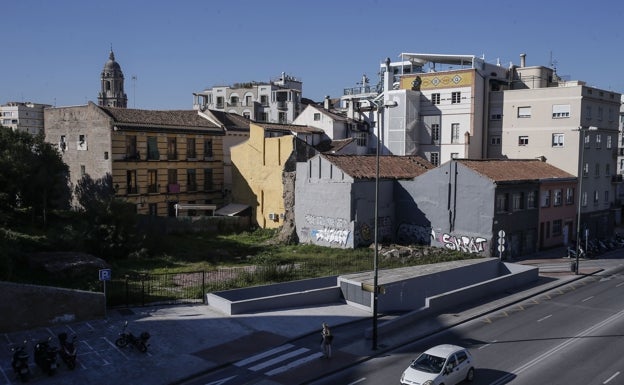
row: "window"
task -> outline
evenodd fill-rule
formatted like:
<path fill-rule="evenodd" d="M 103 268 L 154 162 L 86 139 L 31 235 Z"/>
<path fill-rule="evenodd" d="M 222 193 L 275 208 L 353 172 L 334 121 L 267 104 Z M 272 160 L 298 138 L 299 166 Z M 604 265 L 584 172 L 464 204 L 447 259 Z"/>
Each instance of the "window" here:
<path fill-rule="evenodd" d="M 260 102 L 262 106 L 268 106 L 268 96 L 266 95 L 261 95 L 260 98 Z"/>
<path fill-rule="evenodd" d="M 440 104 L 440 94 L 438 93 L 433 93 L 431 96 L 432 105 L 433 104 Z"/>
<path fill-rule="evenodd" d="M 512 206 L 514 211 L 516 211 L 524 209 L 524 194 L 522 193 L 514 193 L 512 196 Z"/>
<path fill-rule="evenodd" d="M 610 176 L 611 175 L 610 170 L 610 163 L 607 163 L 605 166 L 605 174 L 606 176 Z"/>
<path fill-rule="evenodd" d="M 137 149 L 137 139 L 135 135 L 127 135 L 125 139 L 126 149 L 126 153 L 125 158 L 129 160 L 136 159 L 138 158 Z"/>
<path fill-rule="evenodd" d="M 566 190 L 566 204 L 569 205 L 574 203 L 574 188 L 570 187 L 569 186 Z"/>
<path fill-rule="evenodd" d="M 451 97 L 451 103 L 454 104 L 459 104 L 461 100 L 461 92 L 452 92 Z"/>
<path fill-rule="evenodd" d="M 136 174 L 136 170 L 127 170 L 126 173 L 126 188 L 127 194 L 137 194 L 138 192 Z"/>
<path fill-rule="evenodd" d="M 212 160 L 213 154 L 213 150 L 212 139 L 205 139 L 204 142 L 204 160 Z"/>
<path fill-rule="evenodd" d="M 551 191 L 549 190 L 547 190 L 542 192 L 542 196 L 541 207 L 550 207 L 551 203 L 550 204 L 551 196 Z"/>
<path fill-rule="evenodd" d="M 438 166 L 439 164 L 439 153 L 435 152 L 432 152 L 430 155 L 430 161 L 433 165 Z"/>
<path fill-rule="evenodd" d="M 584 148 L 589 148 L 590 144 L 591 138 L 589 134 L 585 135 L 584 136 Z"/>
<path fill-rule="evenodd" d="M 160 157 L 157 144 L 157 137 L 152 136 L 148 136 L 150 137 L 147 137 L 147 159 L 150 160 L 158 160 L 161 158 Z"/>
<path fill-rule="evenodd" d="M 607 149 L 611 149 L 612 147 L 612 139 L 611 135 L 607 135 L 606 138 L 606 147 Z"/>
<path fill-rule="evenodd" d="M 313 118 L 314 121 L 320 121 L 321 119 L 321 114 L 319 113 L 314 113 Z"/>
<path fill-rule="evenodd" d="M 583 168 L 583 177 L 587 177 L 588 175 L 589 169 L 589 165 L 588 163 L 584 163 Z"/>
<path fill-rule="evenodd" d="M 553 105 L 552 108 L 552 117 L 553 119 L 560 118 L 566 118 L 570 117 L 570 105 Z"/>
<path fill-rule="evenodd" d="M 245 119 L 250 119 L 250 112 L 246 112 L 248 111 L 244 112 L 243 113 L 243 117 L 247 118 Z"/>
<path fill-rule="evenodd" d="M 493 107 L 490 112 L 490 120 L 501 120 L 502 118 L 502 108 L 498 107 Z"/>
<path fill-rule="evenodd" d="M 212 191 L 213 189 L 213 170 L 209 168 L 205 169 L 204 170 L 204 191 Z"/>
<path fill-rule="evenodd" d="M 586 207 L 587 205 L 587 192 L 583 192 L 582 194 L 582 198 L 581 203 L 583 207 Z"/>
<path fill-rule="evenodd" d="M 231 96 L 230 99 L 230 105 L 233 106 L 238 106 L 239 102 L 239 100 L 238 96 Z"/>
<path fill-rule="evenodd" d="M 504 212 L 508 211 L 508 194 L 501 193 L 503 194 L 500 194 L 496 195 L 496 212 Z"/>
<path fill-rule="evenodd" d="M 518 107 L 518 118 L 530 118 L 531 116 L 531 107 Z"/>
<path fill-rule="evenodd" d="M 278 115 L 278 122 L 281 124 L 287 124 L 287 114 L 284 112 L 279 112 Z"/>
<path fill-rule="evenodd" d="M 586 106 L 585 110 L 586 114 L 585 118 L 587 119 L 585 120 L 590 120 L 592 115 L 592 107 L 590 106 Z"/>
<path fill-rule="evenodd" d="M 594 190 L 594 205 L 598 205 L 599 201 L 599 194 L 597 190 Z"/>
<path fill-rule="evenodd" d="M 598 108 L 598 116 L 597 118 L 600 122 L 603 118 L 603 108 L 604 107 L 600 106 Z"/>
<path fill-rule="evenodd" d="M 175 137 L 170 137 L 166 140 L 168 140 L 167 155 L 167 159 L 170 160 L 177 160 L 177 141 Z"/>
<path fill-rule="evenodd" d="M 490 138 L 491 142 L 490 140 L 491 145 L 501 145 L 501 136 L 495 135 L 497 136 L 493 136 Z"/>
<path fill-rule="evenodd" d="M 601 164 L 597 163 L 595 165 L 595 177 L 599 177 L 600 175 L 600 165 Z"/>
<path fill-rule="evenodd" d="M 186 148 L 187 154 L 187 159 L 196 159 L 196 142 L 195 138 L 192 138 L 188 137 L 187 140 L 187 150 Z"/>
<path fill-rule="evenodd" d="M 440 139 L 440 125 L 438 124 L 432 124 L 431 127 L 431 135 L 432 143 L 438 143 Z"/>
<path fill-rule="evenodd" d="M 529 141 L 529 140 L 528 136 L 519 136 L 518 145 L 520 146 L 524 146 L 528 145 Z"/>
<path fill-rule="evenodd" d="M 158 193 L 158 187 L 157 170 L 151 169 L 152 170 L 148 170 L 148 193 Z"/>
<path fill-rule="evenodd" d="M 595 140 L 596 144 L 596 148 L 601 148 L 601 134 L 596 134 Z"/>
<path fill-rule="evenodd" d="M 268 122 L 268 113 L 266 112 L 262 112 L 261 114 L 260 112 L 259 121 L 262 122 Z"/>
<path fill-rule="evenodd" d="M 552 147 L 563 147 L 564 145 L 564 134 L 558 133 L 556 133 L 552 135 Z"/>
<path fill-rule="evenodd" d="M 552 235 L 555 236 L 561 236 L 562 232 L 562 220 L 560 219 L 556 220 L 553 220 L 552 225 Z"/>
<path fill-rule="evenodd" d="M 245 97 L 245 106 L 251 106 L 252 102 L 252 96 L 248 95 L 246 96 Z"/>
<path fill-rule="evenodd" d="M 459 141 L 459 123 L 452 123 L 451 126 L 451 143 L 458 143 Z"/>
<path fill-rule="evenodd" d="M 222 96 L 218 96 L 216 99 L 216 108 L 224 108 L 224 98 Z"/>
<path fill-rule="evenodd" d="M 84 177 L 86 174 L 86 167 L 85 165 L 81 165 L 80 168 L 80 173 L 81 177 Z"/>
<path fill-rule="evenodd" d="M 537 208 L 536 201 L 538 200 L 536 199 L 537 193 L 534 191 L 532 191 L 527 194 L 527 208 L 532 209 Z"/>
<path fill-rule="evenodd" d="M 604 192 L 604 201 L 605 203 L 609 203 L 609 192 L 610 191 L 606 190 Z"/>
<path fill-rule="evenodd" d="M 554 191 L 554 206 L 561 206 L 563 202 L 563 193 L 561 189 L 559 189 Z"/>
<path fill-rule="evenodd" d="M 451 159 L 457 159 L 459 157 L 459 153 L 454 152 L 452 153 L 451 154 Z"/>
<path fill-rule="evenodd" d="M 61 135 L 59 143 L 59 146 L 60 150 L 64 152 L 67 148 L 66 136 L 65 135 Z"/>
<path fill-rule="evenodd" d="M 358 146 L 363 147 L 367 147 L 367 142 L 368 134 L 364 132 L 354 132 L 353 137 L 355 139 L 357 147 Z"/>
<path fill-rule="evenodd" d="M 187 169 L 187 191 L 197 191 L 196 174 L 196 170 L 194 169 Z"/>
<path fill-rule="evenodd" d="M 107 160 L 109 159 L 109 153 L 110 152 L 106 151 L 104 153 L 104 159 Z"/>

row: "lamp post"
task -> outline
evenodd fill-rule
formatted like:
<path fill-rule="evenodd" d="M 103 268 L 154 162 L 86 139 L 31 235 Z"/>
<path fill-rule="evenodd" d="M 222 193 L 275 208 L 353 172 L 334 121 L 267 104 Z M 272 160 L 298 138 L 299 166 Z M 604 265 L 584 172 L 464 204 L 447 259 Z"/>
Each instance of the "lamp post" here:
<path fill-rule="evenodd" d="M 398 104 L 395 100 L 389 101 L 389 100 L 379 104 L 374 101 L 372 102 L 376 105 L 377 125 L 376 165 L 375 188 L 374 226 L 374 255 L 373 278 L 373 306 L 372 310 L 373 314 L 372 329 L 372 349 L 376 350 L 377 346 L 378 302 L 378 295 L 379 291 L 378 284 L 378 221 L 379 199 L 380 159 L 381 131 L 382 122 L 380 119 L 380 109 L 396 107 Z"/>
<path fill-rule="evenodd" d="M 584 169 L 584 157 L 585 137 L 585 133 L 582 127 L 579 127 L 579 140 L 581 148 L 580 157 L 580 165 L 578 175 L 578 184 L 579 188 L 578 197 L 577 222 L 577 230 L 576 251 L 575 274 L 578 275 L 579 273 L 579 262 L 581 239 L 581 211 L 583 194 L 582 193 L 582 184 Z"/>

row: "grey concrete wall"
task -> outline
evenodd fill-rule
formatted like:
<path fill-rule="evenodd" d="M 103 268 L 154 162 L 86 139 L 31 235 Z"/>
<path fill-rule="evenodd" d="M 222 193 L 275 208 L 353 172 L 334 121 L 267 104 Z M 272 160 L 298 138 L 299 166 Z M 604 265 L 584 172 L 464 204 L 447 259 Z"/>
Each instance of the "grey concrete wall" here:
<path fill-rule="evenodd" d="M 10 332 L 48 326 L 65 323 L 101 318 L 105 316 L 105 299 L 103 293 L 99 293 L 51 287 L 19 284 L 7 282 L 0 282 L 0 328 L 0 332 Z"/>

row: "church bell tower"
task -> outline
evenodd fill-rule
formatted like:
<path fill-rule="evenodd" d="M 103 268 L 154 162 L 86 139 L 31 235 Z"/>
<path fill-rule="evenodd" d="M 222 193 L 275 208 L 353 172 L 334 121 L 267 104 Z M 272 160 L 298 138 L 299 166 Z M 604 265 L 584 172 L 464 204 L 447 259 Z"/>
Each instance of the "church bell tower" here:
<path fill-rule="evenodd" d="M 115 57 L 111 47 L 109 59 L 105 64 L 101 74 L 101 90 L 98 95 L 98 105 L 108 107 L 116 107 L 127 108 L 127 96 L 124 90 L 124 76 L 120 66 L 115 60 Z"/>

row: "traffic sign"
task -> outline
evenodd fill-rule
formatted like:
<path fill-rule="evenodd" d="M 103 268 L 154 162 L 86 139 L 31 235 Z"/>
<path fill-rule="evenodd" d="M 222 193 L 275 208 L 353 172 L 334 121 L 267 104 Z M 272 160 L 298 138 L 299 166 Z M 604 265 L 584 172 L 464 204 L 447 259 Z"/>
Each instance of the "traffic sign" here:
<path fill-rule="evenodd" d="M 111 280 L 111 269 L 100 269 L 99 272 L 99 280 L 102 281 L 106 281 Z"/>

